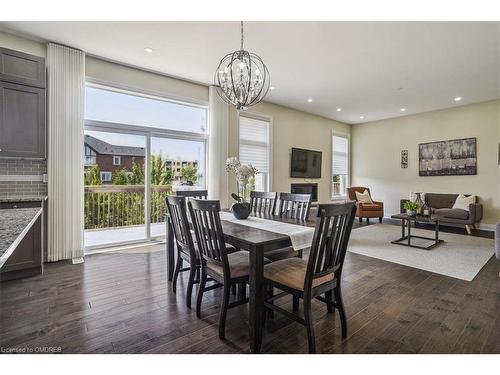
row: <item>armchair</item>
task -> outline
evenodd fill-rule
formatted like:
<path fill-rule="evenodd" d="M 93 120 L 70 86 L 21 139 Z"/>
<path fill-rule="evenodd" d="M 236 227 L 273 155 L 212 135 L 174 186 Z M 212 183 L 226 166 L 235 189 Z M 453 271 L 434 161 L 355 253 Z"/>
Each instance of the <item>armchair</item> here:
<path fill-rule="evenodd" d="M 356 217 L 358 217 L 360 223 L 365 217 L 368 223 L 370 218 L 379 218 L 379 222 L 381 223 L 384 215 L 384 207 L 383 202 L 373 200 L 373 204 L 362 203 L 358 202 L 356 196 L 356 192 L 363 193 L 366 189 L 370 194 L 371 198 L 370 188 L 364 187 L 355 186 L 353 187 L 347 188 L 348 196 L 350 200 L 354 200 L 356 203 Z"/>

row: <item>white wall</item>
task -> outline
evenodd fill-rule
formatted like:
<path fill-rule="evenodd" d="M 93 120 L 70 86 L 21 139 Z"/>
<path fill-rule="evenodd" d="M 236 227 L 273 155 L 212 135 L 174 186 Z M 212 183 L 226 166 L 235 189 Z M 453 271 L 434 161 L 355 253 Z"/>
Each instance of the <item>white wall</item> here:
<path fill-rule="evenodd" d="M 3 47 L 46 58 L 47 50 L 46 44 L 21 37 L 8 33 L 0 32 L 0 46 Z"/>
<path fill-rule="evenodd" d="M 497 100 L 386 120 L 352 126 L 352 167 L 353 185 L 370 186 L 373 197 L 385 203 L 385 216 L 399 212 L 399 199 L 408 197 L 411 191 L 454 193 L 468 193 L 477 195 L 483 204 L 483 224 L 493 224 L 500 221 L 500 167 L 498 163 L 498 150 L 500 139 L 500 101 Z M 477 176 L 446 176 L 418 177 L 418 144 L 421 143 L 477 136 L 478 172 Z M 405 169 L 400 168 L 400 152 L 404 149 L 409 150 L 409 167 Z"/>
<path fill-rule="evenodd" d="M 279 192 L 289 192 L 291 183 L 311 182 L 318 183 L 318 202 L 331 202 L 331 178 L 332 131 L 350 135 L 351 131 L 351 126 L 332 120 L 278 105 L 264 102 L 250 108 L 249 112 L 265 116 L 271 116 L 273 125 L 272 162 L 272 183 L 271 190 Z M 322 152 L 322 179 L 304 179 L 290 178 L 290 156 L 292 147 L 310 149 Z M 229 122 L 229 156 L 238 156 L 238 113 L 234 108 L 230 111 Z M 230 191 L 235 191 L 235 186 L 230 184 Z"/>

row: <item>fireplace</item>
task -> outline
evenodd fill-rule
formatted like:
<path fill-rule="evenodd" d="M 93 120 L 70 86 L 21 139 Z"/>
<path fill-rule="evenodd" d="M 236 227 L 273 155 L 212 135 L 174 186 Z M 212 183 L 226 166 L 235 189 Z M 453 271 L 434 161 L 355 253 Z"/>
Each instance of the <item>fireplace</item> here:
<path fill-rule="evenodd" d="M 316 183 L 292 183 L 291 186 L 291 190 L 290 188 L 291 193 L 302 194 L 311 194 L 312 198 L 312 202 L 317 202 L 318 200 L 318 184 Z"/>

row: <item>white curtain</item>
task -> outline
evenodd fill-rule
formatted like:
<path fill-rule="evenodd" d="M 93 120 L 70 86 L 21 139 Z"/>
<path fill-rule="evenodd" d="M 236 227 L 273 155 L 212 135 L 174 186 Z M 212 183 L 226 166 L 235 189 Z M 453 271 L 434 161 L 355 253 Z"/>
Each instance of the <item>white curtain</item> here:
<path fill-rule="evenodd" d="M 228 208 L 228 175 L 225 169 L 225 162 L 228 156 L 229 128 L 229 109 L 228 104 L 221 99 L 217 94 L 215 86 L 209 86 L 209 140 L 208 175 L 208 190 L 210 199 L 220 199 L 222 208 Z"/>
<path fill-rule="evenodd" d="M 85 54 L 81 51 L 55 44 L 49 42 L 47 59 L 48 71 L 49 134 L 48 153 L 48 242 L 47 261 L 56 261 L 66 259 L 71 259 L 75 261 L 83 256 L 83 128 L 85 73 Z"/>

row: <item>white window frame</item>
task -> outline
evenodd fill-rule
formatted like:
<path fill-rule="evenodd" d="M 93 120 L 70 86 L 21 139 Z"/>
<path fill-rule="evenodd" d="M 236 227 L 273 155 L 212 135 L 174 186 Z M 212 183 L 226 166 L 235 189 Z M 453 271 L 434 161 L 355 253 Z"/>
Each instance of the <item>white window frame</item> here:
<path fill-rule="evenodd" d="M 113 165 L 116 166 L 120 166 L 121 164 L 121 156 L 117 155 L 113 155 Z"/>
<path fill-rule="evenodd" d="M 269 136 L 268 159 L 268 174 L 266 191 L 273 191 L 273 157 L 272 159 L 273 151 L 273 116 L 264 115 L 259 113 L 237 110 L 237 147 L 238 159 L 240 156 L 240 117 L 246 117 L 252 119 L 268 122 L 269 124 Z"/>
<path fill-rule="evenodd" d="M 332 201 L 344 200 L 347 199 L 348 194 L 347 193 L 347 188 L 350 187 L 351 181 L 351 137 L 349 133 L 345 133 L 333 130 L 331 137 L 331 146 L 330 169 L 330 191 L 331 189 L 330 197 Z M 333 182 L 333 167 L 334 147 L 333 136 L 343 138 L 347 139 L 347 172 L 346 191 L 344 195 L 334 195 Z"/>
<path fill-rule="evenodd" d="M 111 182 L 113 180 L 112 176 L 112 172 L 108 171 L 100 171 L 100 178 L 102 182 Z M 109 178 L 103 178 L 103 176 L 109 176 Z"/>
<path fill-rule="evenodd" d="M 200 108 L 206 110 L 206 133 L 200 133 L 190 132 L 145 126 L 84 119 L 84 130 L 109 132 L 140 135 L 145 136 L 146 140 L 145 159 L 145 216 L 146 238 L 141 240 L 118 242 L 95 246 L 85 246 L 85 252 L 90 253 L 94 250 L 134 243 L 149 242 L 158 240 L 162 240 L 165 236 L 155 237 L 151 236 L 150 208 L 151 202 L 151 182 L 149 170 L 151 146 L 151 138 L 163 138 L 181 140 L 202 142 L 205 148 L 204 169 L 204 189 L 207 185 L 207 179 L 209 147 L 208 141 L 210 129 L 208 102 L 175 96 L 157 92 L 95 79 L 87 77 L 85 85 L 89 87 L 157 100 L 161 100 L 182 105 Z"/>

